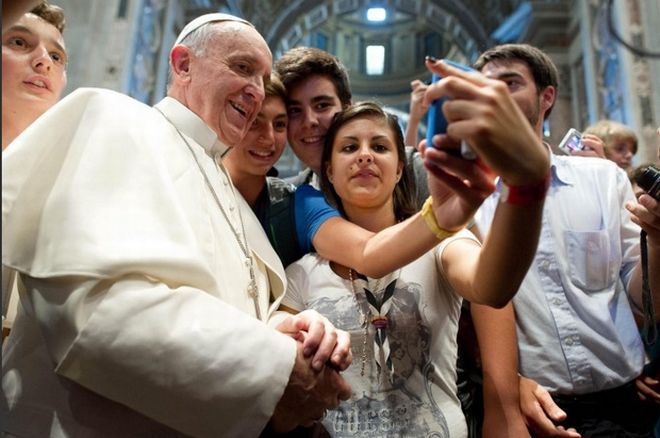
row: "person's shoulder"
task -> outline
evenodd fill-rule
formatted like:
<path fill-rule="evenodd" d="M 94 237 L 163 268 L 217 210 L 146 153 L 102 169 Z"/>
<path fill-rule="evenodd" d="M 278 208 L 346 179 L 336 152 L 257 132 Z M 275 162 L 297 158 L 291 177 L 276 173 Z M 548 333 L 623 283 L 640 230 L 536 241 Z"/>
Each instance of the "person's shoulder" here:
<path fill-rule="evenodd" d="M 612 169 L 618 167 L 615 163 L 607 159 L 596 157 L 590 157 L 570 155 L 554 155 L 554 161 L 563 166 L 582 169 L 592 168 L 595 169 Z"/>
<path fill-rule="evenodd" d="M 312 252 L 305 255 L 296 261 L 290 264 L 286 269 L 287 276 L 296 273 L 303 273 L 306 275 L 310 275 L 314 271 L 318 269 L 323 268 L 329 264 L 328 260 L 325 259 L 316 253 Z"/>
<path fill-rule="evenodd" d="M 61 140 L 74 136 L 80 140 L 87 136 L 98 135 L 119 137 L 129 130 L 138 131 L 144 130 L 144 123 L 149 112 L 150 107 L 130 97 L 112 90 L 97 88 L 78 88 L 63 98 L 41 116 L 24 131 L 25 136 L 41 136 L 48 135 L 52 136 L 55 131 Z M 103 144 L 104 148 L 108 144 Z"/>
<path fill-rule="evenodd" d="M 119 119 L 127 121 L 135 121 L 143 119 L 151 107 L 124 94 L 112 90 L 99 88 L 78 88 L 66 96 L 45 114 L 65 114 L 69 122 L 83 121 L 87 123 L 108 123 L 108 120 L 114 120 Z M 120 125 L 124 128 L 130 123 Z"/>
<path fill-rule="evenodd" d="M 555 160 L 565 162 L 572 164 L 582 165 L 587 164 L 595 164 L 597 165 L 605 161 L 610 161 L 604 159 L 600 157 L 589 156 L 571 155 L 564 155 L 554 154 L 553 157 Z"/>
<path fill-rule="evenodd" d="M 323 193 L 319 190 L 308 183 L 306 183 L 297 187 L 296 192 L 296 196 L 301 197 L 324 197 Z"/>
<path fill-rule="evenodd" d="M 75 90 L 62 99 L 61 103 L 68 103 L 73 102 L 78 103 L 85 102 L 120 103 L 124 105 L 135 105 L 145 107 L 149 107 L 145 104 L 138 101 L 131 97 L 116 91 L 108 89 L 98 88 L 83 87 Z"/>
<path fill-rule="evenodd" d="M 322 193 L 322 192 L 311 184 L 309 183 L 305 183 L 298 186 L 297 185 L 297 190 L 301 191 L 301 193 L 308 193 L 317 194 Z"/>
<path fill-rule="evenodd" d="M 463 228 L 456 233 L 446 238 L 433 248 L 429 253 L 433 253 L 437 256 L 441 255 L 447 246 L 456 241 L 465 240 L 472 241 L 481 246 L 481 244 L 475 235 L 467 228 Z"/>
<path fill-rule="evenodd" d="M 597 178 L 606 177 L 619 177 L 623 175 L 627 177 L 625 171 L 612 161 L 607 159 L 596 157 L 568 156 L 555 156 L 555 163 L 559 171 L 563 170 L 571 172 L 582 177 L 587 177 L 589 176 Z"/>
<path fill-rule="evenodd" d="M 303 184 L 296 189 L 295 193 L 296 209 L 315 215 L 321 214 L 320 215 L 325 217 L 328 215 L 339 215 L 336 208 L 330 204 L 322 192 L 310 184 Z"/>

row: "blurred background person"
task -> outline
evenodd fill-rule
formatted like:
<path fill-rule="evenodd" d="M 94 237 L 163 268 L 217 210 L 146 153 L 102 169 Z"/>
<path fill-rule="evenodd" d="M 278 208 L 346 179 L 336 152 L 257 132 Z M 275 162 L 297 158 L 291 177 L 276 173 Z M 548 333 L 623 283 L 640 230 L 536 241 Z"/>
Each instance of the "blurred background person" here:
<path fill-rule="evenodd" d="M 631 168 L 633 156 L 637 153 L 638 144 L 638 140 L 637 136 L 633 130 L 621 123 L 611 120 L 601 120 L 586 128 L 583 133 L 585 135 L 589 134 L 594 135 L 601 139 L 604 143 L 604 148 L 605 158 L 615 162 L 618 166 L 627 171 Z"/>

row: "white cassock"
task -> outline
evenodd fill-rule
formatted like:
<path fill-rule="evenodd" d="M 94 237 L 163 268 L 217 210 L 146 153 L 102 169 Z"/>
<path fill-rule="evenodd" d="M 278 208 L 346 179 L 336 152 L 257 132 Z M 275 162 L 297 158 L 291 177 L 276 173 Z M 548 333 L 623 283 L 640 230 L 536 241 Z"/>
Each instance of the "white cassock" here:
<path fill-rule="evenodd" d="M 259 313 L 265 321 L 279 303 L 285 288 L 283 270 L 259 223 L 242 197 L 234 195 L 234 188 L 219 162 L 225 147 L 201 119 L 174 99 L 166 98 L 153 108 L 109 90 L 81 89 L 66 97 L 29 127 L 2 156 L 2 264 L 21 272 L 21 308 L 2 353 L 3 427 L 8 434 L 31 437 L 163 437 L 185 435 L 204 437 L 257 436 L 268 420 L 287 383 L 295 358 L 295 342 L 257 319 L 254 300 L 247 294 L 250 276 L 243 250 L 212 194 L 214 190 L 237 234 L 242 238 L 241 215 L 254 267 L 258 290 Z"/>

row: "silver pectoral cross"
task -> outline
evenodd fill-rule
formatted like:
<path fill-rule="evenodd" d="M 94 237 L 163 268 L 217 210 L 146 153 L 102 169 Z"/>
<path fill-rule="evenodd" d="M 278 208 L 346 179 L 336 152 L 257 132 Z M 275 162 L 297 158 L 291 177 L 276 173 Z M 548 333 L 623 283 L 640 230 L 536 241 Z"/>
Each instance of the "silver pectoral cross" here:
<path fill-rule="evenodd" d="M 252 299 L 254 304 L 255 312 L 257 319 L 261 320 L 261 316 L 259 307 L 258 298 L 258 289 L 255 281 L 252 277 L 248 286 L 247 290 L 248 294 Z"/>
<path fill-rule="evenodd" d="M 256 283 L 253 278 L 249 283 L 247 291 L 250 297 L 255 300 L 258 298 L 258 291 Z"/>

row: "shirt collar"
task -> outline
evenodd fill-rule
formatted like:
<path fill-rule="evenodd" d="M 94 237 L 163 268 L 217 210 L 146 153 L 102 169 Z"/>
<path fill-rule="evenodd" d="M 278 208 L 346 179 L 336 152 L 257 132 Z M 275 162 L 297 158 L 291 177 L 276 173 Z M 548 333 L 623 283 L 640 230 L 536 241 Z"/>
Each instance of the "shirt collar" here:
<path fill-rule="evenodd" d="M 188 108 L 177 100 L 171 97 L 167 96 L 155 105 L 177 129 L 203 147 L 209 156 L 213 156 L 219 153 L 222 157 L 230 148 L 220 141 L 214 131 L 198 116 Z"/>
<path fill-rule="evenodd" d="M 568 160 L 573 158 L 569 156 L 560 156 L 553 154 L 548 144 L 544 143 L 550 151 L 551 165 L 552 180 L 551 184 L 559 184 L 572 185 L 576 182 L 571 168 L 568 164 Z"/>
<path fill-rule="evenodd" d="M 560 157 L 554 154 L 549 144 L 545 142 L 542 142 L 547 149 L 550 156 L 551 163 L 550 167 L 551 177 L 551 185 L 558 184 L 572 185 L 575 182 L 570 167 L 568 167 L 564 157 Z M 502 181 L 498 176 L 496 183 L 496 189 L 500 192 Z"/>

